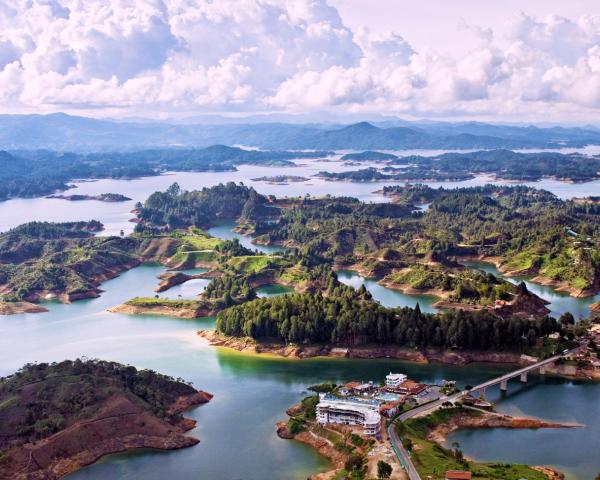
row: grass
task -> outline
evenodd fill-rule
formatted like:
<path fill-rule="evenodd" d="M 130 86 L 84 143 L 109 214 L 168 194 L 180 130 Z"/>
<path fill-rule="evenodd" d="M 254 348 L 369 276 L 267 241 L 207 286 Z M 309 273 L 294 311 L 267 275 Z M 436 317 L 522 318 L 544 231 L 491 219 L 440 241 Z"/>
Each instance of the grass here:
<path fill-rule="evenodd" d="M 252 273 L 256 273 L 281 263 L 281 259 L 270 255 L 257 255 L 253 256 L 239 256 L 230 258 L 225 264 L 233 269 L 237 272 L 247 274 Z"/>
<path fill-rule="evenodd" d="M 215 237 L 212 237 L 206 234 L 200 235 L 187 235 L 181 238 L 183 241 L 190 246 L 195 250 L 214 250 L 224 242 L 222 240 Z"/>
<path fill-rule="evenodd" d="M 181 308 L 197 308 L 203 303 L 200 301 L 188 300 L 170 299 L 150 297 L 134 297 L 126 302 L 126 305 L 141 307 L 158 307 Z"/>

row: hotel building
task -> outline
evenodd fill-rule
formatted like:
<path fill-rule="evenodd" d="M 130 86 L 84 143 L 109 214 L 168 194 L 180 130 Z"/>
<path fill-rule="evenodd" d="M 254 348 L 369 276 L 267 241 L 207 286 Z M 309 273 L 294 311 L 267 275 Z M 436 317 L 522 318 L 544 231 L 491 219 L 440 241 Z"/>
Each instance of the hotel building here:
<path fill-rule="evenodd" d="M 381 424 L 381 417 L 379 413 L 379 401 L 356 400 L 344 398 L 338 398 L 330 395 L 320 394 L 319 401 L 316 408 L 317 420 L 318 424 L 325 424 L 329 423 L 351 425 L 362 425 L 364 434 L 369 435 L 376 435 L 380 432 Z"/>

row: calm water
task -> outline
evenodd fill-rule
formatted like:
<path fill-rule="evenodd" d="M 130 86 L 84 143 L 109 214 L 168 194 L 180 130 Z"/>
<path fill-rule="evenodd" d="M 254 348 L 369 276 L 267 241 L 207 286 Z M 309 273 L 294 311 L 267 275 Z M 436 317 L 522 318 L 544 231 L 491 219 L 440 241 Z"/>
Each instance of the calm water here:
<path fill-rule="evenodd" d="M 379 285 L 376 280 L 362 277 L 355 272 L 346 270 L 339 270 L 337 273 L 338 279 L 345 284 L 357 288 L 364 284 L 367 289 L 372 295 L 374 299 L 387 306 L 394 307 L 410 307 L 414 308 L 418 302 L 421 311 L 433 313 L 437 311 L 432 305 L 439 300 L 437 297 L 426 295 L 408 295 L 401 292 L 402 291 L 395 290 Z"/>
<path fill-rule="evenodd" d="M 174 182 L 178 182 L 182 188 L 190 190 L 229 181 L 242 182 L 253 187 L 261 193 L 284 197 L 309 194 L 314 196 L 331 195 L 351 195 L 365 201 L 383 202 L 389 200 L 374 192 L 386 185 L 394 185 L 402 182 L 355 183 L 331 182 L 311 177 L 321 171 L 343 171 L 364 168 L 375 164 L 365 163 L 359 167 L 345 166 L 342 162 L 334 160 L 298 160 L 296 168 L 280 167 L 240 166 L 237 172 L 196 172 L 171 173 L 155 177 L 148 177 L 131 180 L 106 180 L 74 182 L 77 188 L 67 191 L 67 195 L 73 193 L 95 195 L 102 193 L 120 193 L 130 197 L 132 201 L 113 203 L 90 201 L 71 202 L 59 199 L 38 198 L 34 199 L 16 199 L 0 203 L 0 232 L 25 222 L 34 220 L 69 221 L 96 219 L 105 224 L 105 234 L 118 234 L 122 229 L 126 234 L 134 230 L 131 211 L 137 201 L 143 202 L 150 194 L 158 190 L 164 190 Z M 600 180 L 581 184 L 569 184 L 549 179 L 525 184 L 548 190 L 563 198 L 597 195 L 600 190 Z M 296 182 L 285 185 L 275 185 L 251 179 L 260 177 L 291 174 L 308 178 L 305 182 Z M 471 180 L 460 182 L 425 182 L 434 187 L 443 186 L 447 188 L 482 185 L 490 182 L 490 177 L 480 176 Z M 437 154 L 441 151 L 417 151 L 411 153 Z M 405 155 L 412 152 L 397 152 Z M 505 184 L 509 182 L 495 182 Z"/>
<path fill-rule="evenodd" d="M 209 279 L 192 279 L 175 286 L 159 294 L 163 298 L 176 299 L 180 298 L 187 299 L 197 299 L 198 295 L 202 293 L 211 280 Z M 192 274 L 196 274 L 205 273 L 208 269 L 199 268 L 197 269 L 182 270 L 183 273 Z"/>
<path fill-rule="evenodd" d="M 283 251 L 283 247 L 272 245 L 267 246 L 254 244 L 251 237 L 246 235 L 242 235 L 231 230 L 236 226 L 236 222 L 224 221 L 209 229 L 208 232 L 212 236 L 227 240 L 238 239 L 240 244 L 251 250 L 256 250 L 263 253 L 275 253 Z"/>
<path fill-rule="evenodd" d="M 600 460 L 597 454 L 600 450 L 600 387 L 597 383 L 575 382 L 554 378 L 542 379 L 538 377 L 531 377 L 527 386 L 522 386 L 518 381 L 510 383 L 507 397 L 501 397 L 497 388 L 486 392 L 487 398 L 493 402 L 498 402 L 498 410 L 510 414 L 537 417 L 563 422 L 572 422 L 585 425 L 584 428 L 568 429 L 511 430 L 507 429 L 473 430 L 463 430 L 451 435 L 448 439 L 447 444 L 457 441 L 466 455 L 471 458 L 482 461 L 516 462 L 534 465 L 550 465 L 566 473 L 567 479 L 592 480 L 600 471 Z"/>
<path fill-rule="evenodd" d="M 314 472 L 328 468 L 327 461 L 303 445 L 279 439 L 275 433 L 275 421 L 285 418 L 284 410 L 303 396 L 308 385 L 326 381 L 379 380 L 391 370 L 401 371 L 418 380 L 429 382 L 455 378 L 461 385 L 474 384 L 505 371 L 507 367 L 475 365 L 461 368 L 441 365 L 417 365 L 385 360 L 366 361 L 334 359 L 318 359 L 299 361 L 248 356 L 210 347 L 194 333 L 199 329 L 214 327 L 214 319 L 185 320 L 155 316 L 131 316 L 107 313 L 106 309 L 137 295 L 152 295 L 164 267 L 144 265 L 103 284 L 103 297 L 68 304 L 48 303 L 49 313 L 0 317 L 0 376 L 11 373 L 25 363 L 35 361 L 55 361 L 84 355 L 123 362 L 184 378 L 216 395 L 212 402 L 187 413 L 200 423 L 193 433 L 201 439 L 199 446 L 175 452 L 143 452 L 112 456 L 69 477 L 76 479 L 191 479 L 202 478 L 222 480 L 303 479 Z M 479 458 L 553 465 L 569 473 L 569 478 L 587 480 L 600 471 L 600 458 L 596 455 L 600 433 L 600 385 L 550 379 L 541 384 L 524 388 L 512 383 L 507 397 L 498 400 L 500 410 L 586 423 L 586 429 L 574 430 L 461 432 L 456 435 L 466 454 Z M 95 218 L 106 224 L 108 233 L 132 230 L 130 209 L 154 191 L 166 189 L 174 180 L 188 190 L 231 180 L 253 184 L 260 192 L 278 195 L 351 194 L 367 201 L 384 201 L 380 195 L 372 193 L 383 184 L 330 183 L 315 179 L 283 186 L 248 180 L 265 175 L 291 174 L 309 176 L 321 170 L 352 169 L 337 162 L 310 162 L 293 170 L 288 168 L 242 167 L 238 172 L 174 174 L 127 181 L 106 180 L 80 183 L 74 192 L 93 194 L 112 192 L 125 194 L 134 200 L 123 203 L 79 202 L 45 199 L 14 200 L 0 203 L 0 231 L 30 220 L 62 221 Z M 433 297 L 403 295 L 350 272 L 338 272 L 341 281 L 358 287 L 363 282 L 376 299 L 389 306 L 420 304 L 423 311 L 432 311 Z M 573 311 L 578 317 L 589 301 L 570 298 L 533 285 L 530 289 L 552 301 L 552 312 Z M 575 185 L 546 181 L 535 184 L 564 197 L 597 194 L 600 182 Z M 208 281 L 193 280 L 161 294 L 173 298 L 193 298 L 204 289 Z M 251 239 L 231 232 L 232 224 L 222 224 L 210 232 L 223 238 L 237 237 L 246 246 L 269 252 L 277 248 L 251 245 Z M 484 184 L 488 179 L 483 177 L 450 185 L 461 186 Z M 285 294 L 281 289 L 266 286 L 259 295 Z"/>
<path fill-rule="evenodd" d="M 298 443 L 279 439 L 275 433 L 275 422 L 285 418 L 284 410 L 304 396 L 307 386 L 327 380 L 338 382 L 354 379 L 381 379 L 390 370 L 404 371 L 421 380 L 436 381 L 446 378 L 457 378 L 463 383 L 476 382 L 505 370 L 500 367 L 480 367 L 456 368 L 438 365 L 426 366 L 386 361 L 311 360 L 301 361 L 252 357 L 210 347 L 194 333 L 199 329 L 213 328 L 214 319 L 183 320 L 156 316 L 131 316 L 107 313 L 106 309 L 137 295 L 149 295 L 156 286 L 158 274 L 165 270 L 160 266 L 144 265 L 103 284 L 104 293 L 100 298 L 81 301 L 70 305 L 48 303 L 49 313 L 0 317 L 0 375 L 10 374 L 25 363 L 33 361 L 55 361 L 83 356 L 109 359 L 159 371 L 193 381 L 196 386 L 215 394 L 213 401 L 189 412 L 188 416 L 199 421 L 198 428 L 191 433 L 202 439 L 198 447 L 172 452 L 144 452 L 112 456 L 71 476 L 75 479 L 155 479 L 174 478 L 181 479 L 204 478 L 229 480 L 234 479 L 304 479 L 310 474 L 328 467 L 327 462 L 312 450 Z"/>

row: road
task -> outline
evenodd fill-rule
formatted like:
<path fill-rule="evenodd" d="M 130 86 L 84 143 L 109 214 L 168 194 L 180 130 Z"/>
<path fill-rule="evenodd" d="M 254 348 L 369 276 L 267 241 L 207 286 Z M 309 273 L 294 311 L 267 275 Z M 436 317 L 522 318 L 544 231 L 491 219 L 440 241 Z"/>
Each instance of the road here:
<path fill-rule="evenodd" d="M 434 411 L 441 407 L 444 402 L 454 402 L 471 392 L 486 388 L 500 383 L 504 380 L 508 380 L 530 371 L 555 362 L 563 356 L 573 353 L 577 348 L 567 352 L 559 354 L 536 363 L 482 383 L 474 387 L 470 391 L 464 390 L 449 396 L 442 397 L 438 400 L 420 406 L 410 410 L 400 415 L 392 422 L 388 428 L 388 436 L 393 448 L 395 451 L 408 476 L 409 480 L 422 480 L 412 461 L 410 453 L 404 448 L 401 441 L 396 432 L 395 425 L 397 421 L 405 421 L 411 418 Z"/>

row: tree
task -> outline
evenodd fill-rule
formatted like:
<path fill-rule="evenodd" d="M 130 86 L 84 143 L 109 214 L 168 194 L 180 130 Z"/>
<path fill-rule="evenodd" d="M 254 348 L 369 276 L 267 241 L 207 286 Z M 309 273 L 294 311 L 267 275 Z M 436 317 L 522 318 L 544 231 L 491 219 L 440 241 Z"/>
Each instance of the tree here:
<path fill-rule="evenodd" d="M 345 463 L 345 469 L 351 472 L 354 470 L 358 471 L 362 471 L 364 467 L 365 460 L 364 456 L 356 453 L 353 453 L 348 459 Z"/>
<path fill-rule="evenodd" d="M 393 470 L 391 465 L 382 460 L 379 460 L 377 464 L 377 475 L 379 479 L 383 479 L 390 478 L 392 471 Z"/>
<path fill-rule="evenodd" d="M 403 438 L 402 440 L 402 444 L 405 449 L 410 452 L 411 450 L 412 452 L 413 444 L 413 443 L 411 439 L 409 438 Z"/>
<path fill-rule="evenodd" d="M 560 316 L 559 320 L 561 324 L 566 325 L 573 325 L 575 324 L 575 320 L 573 315 L 569 312 L 565 312 Z"/>

